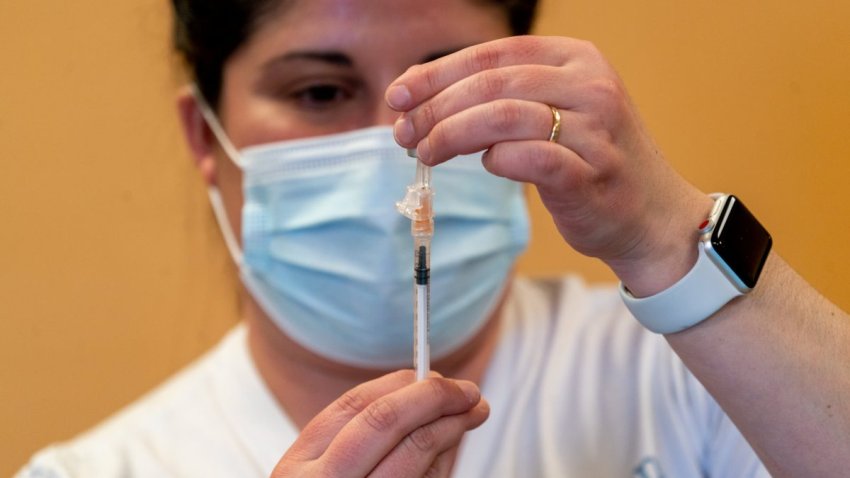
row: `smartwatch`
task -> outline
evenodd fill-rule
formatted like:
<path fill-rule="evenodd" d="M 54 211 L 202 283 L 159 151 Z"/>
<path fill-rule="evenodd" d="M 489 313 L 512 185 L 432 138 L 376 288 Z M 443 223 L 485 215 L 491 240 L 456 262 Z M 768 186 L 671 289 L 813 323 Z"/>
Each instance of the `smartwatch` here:
<path fill-rule="evenodd" d="M 712 194 L 715 203 L 709 216 L 699 225 L 698 258 L 696 263 L 686 275 L 666 290 L 645 298 L 636 298 L 620 283 L 620 294 L 626 306 L 643 325 L 654 332 L 664 334 L 677 332 L 688 328 L 708 318 L 734 298 L 747 293 L 755 287 L 772 246 L 772 238 L 767 231 L 735 195 Z"/>

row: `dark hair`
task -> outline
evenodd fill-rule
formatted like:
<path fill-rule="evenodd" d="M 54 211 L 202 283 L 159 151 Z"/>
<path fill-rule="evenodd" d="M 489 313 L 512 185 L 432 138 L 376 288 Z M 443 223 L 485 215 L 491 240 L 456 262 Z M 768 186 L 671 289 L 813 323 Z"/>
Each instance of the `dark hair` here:
<path fill-rule="evenodd" d="M 513 35 L 523 35 L 528 34 L 531 30 L 538 3 L 538 0 L 478 0 L 478 3 L 502 8 L 508 19 L 510 28 Z"/>
<path fill-rule="evenodd" d="M 289 4 L 288 0 L 171 0 L 174 13 L 173 34 L 174 49 L 181 55 L 203 95 L 214 109 L 218 103 L 222 85 L 222 75 L 224 64 L 230 57 L 255 31 L 266 17 Z M 487 4 L 504 9 L 513 35 L 529 34 L 537 6 L 538 0 L 475 0 L 481 4 Z"/>

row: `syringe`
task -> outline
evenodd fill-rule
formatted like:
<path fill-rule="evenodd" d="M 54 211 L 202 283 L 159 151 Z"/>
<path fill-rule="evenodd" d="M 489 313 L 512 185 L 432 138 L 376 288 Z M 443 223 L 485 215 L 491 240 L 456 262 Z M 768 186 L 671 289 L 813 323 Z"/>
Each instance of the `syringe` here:
<path fill-rule="evenodd" d="M 431 178 L 431 168 L 417 160 L 416 173 L 414 183 L 408 186 L 404 199 L 396 204 L 397 210 L 407 217 L 411 219 L 411 232 L 414 244 L 414 368 L 417 380 L 427 379 L 430 368 L 429 325 L 430 321 L 430 256 L 431 240 L 434 232 L 433 209 L 432 205 L 433 193 L 430 186 Z M 408 149 L 408 156 L 416 158 L 416 150 Z"/>

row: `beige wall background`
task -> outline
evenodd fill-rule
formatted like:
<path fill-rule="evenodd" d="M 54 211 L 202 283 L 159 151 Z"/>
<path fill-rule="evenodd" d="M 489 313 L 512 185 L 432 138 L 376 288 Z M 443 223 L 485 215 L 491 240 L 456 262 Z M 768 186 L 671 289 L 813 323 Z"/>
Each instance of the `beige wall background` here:
<path fill-rule="evenodd" d="M 0 2 L 0 315 L 0 475 L 11 475 L 37 447 L 75 435 L 152 387 L 206 349 L 236 320 L 233 270 L 208 210 L 203 186 L 190 165 L 177 128 L 172 99 L 180 79 L 168 45 L 170 17 L 165 0 Z M 712 2 L 544 0 L 537 32 L 580 37 L 594 41 L 618 68 L 663 150 L 684 176 L 706 191 L 730 191 L 741 195 L 774 234 L 777 250 L 827 296 L 848 310 L 850 208 L 846 193 L 850 171 L 850 2 L 827 0 L 761 2 L 722 0 Z M 613 280 L 603 267 L 564 249 L 532 192 L 533 245 L 520 264 L 521 272 L 540 275 L 576 270 L 595 280 Z"/>

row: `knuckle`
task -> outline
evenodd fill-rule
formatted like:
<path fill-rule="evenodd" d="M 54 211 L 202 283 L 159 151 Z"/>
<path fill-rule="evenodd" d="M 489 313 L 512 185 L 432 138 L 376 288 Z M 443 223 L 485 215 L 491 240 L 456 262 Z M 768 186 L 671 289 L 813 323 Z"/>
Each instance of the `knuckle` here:
<path fill-rule="evenodd" d="M 498 133 L 503 134 L 508 133 L 515 129 L 520 122 L 522 114 L 520 107 L 516 102 L 506 101 L 493 103 L 492 110 L 488 116 L 489 126 Z"/>
<path fill-rule="evenodd" d="M 531 58 L 536 56 L 542 52 L 549 51 L 552 47 L 552 39 L 538 36 L 517 36 L 515 37 L 508 37 L 512 39 L 510 45 L 518 52 L 521 57 Z"/>
<path fill-rule="evenodd" d="M 486 99 L 500 98 L 506 89 L 508 81 L 508 78 L 498 70 L 492 70 L 478 74 L 475 87 L 480 95 Z"/>
<path fill-rule="evenodd" d="M 621 95 L 621 90 L 614 80 L 607 78 L 601 78 L 591 83 L 590 88 L 591 92 L 594 97 L 603 100 L 611 100 L 618 99 Z"/>
<path fill-rule="evenodd" d="M 578 48 L 587 54 L 593 57 L 602 57 L 601 52 L 594 42 L 587 40 L 576 40 Z"/>
<path fill-rule="evenodd" d="M 604 59 L 601 51 L 597 48 L 596 44 L 589 40 L 573 40 L 571 47 L 582 57 L 594 61 Z"/>
<path fill-rule="evenodd" d="M 438 436 L 432 424 L 426 424 L 409 434 L 406 443 L 418 452 L 428 453 L 434 451 L 438 445 Z"/>
<path fill-rule="evenodd" d="M 600 103 L 607 104 L 620 104 L 625 96 L 623 89 L 618 82 L 611 78 L 601 78 L 590 84 L 590 93 L 593 98 L 597 99 Z"/>
<path fill-rule="evenodd" d="M 456 386 L 446 379 L 430 379 L 425 382 L 431 387 L 431 392 L 435 397 L 440 398 L 445 398 L 451 396 Z"/>
<path fill-rule="evenodd" d="M 473 50 L 469 58 L 469 70 L 474 72 L 494 69 L 498 67 L 500 62 L 500 54 L 496 47 L 492 44 L 483 44 Z"/>
<path fill-rule="evenodd" d="M 437 72 L 438 70 L 434 68 L 430 68 L 423 65 L 418 67 L 418 74 L 420 74 L 429 92 L 435 92 L 441 90 L 440 79 Z"/>
<path fill-rule="evenodd" d="M 355 415 L 361 412 L 368 404 L 368 402 L 361 391 L 356 388 L 344 393 L 337 401 L 337 407 L 343 412 L 347 414 Z"/>
<path fill-rule="evenodd" d="M 437 124 L 437 113 L 432 102 L 426 102 L 421 107 L 418 116 L 420 121 L 416 122 L 416 130 L 419 131 L 426 132 L 432 128 Z"/>
<path fill-rule="evenodd" d="M 554 179 L 560 178 L 562 170 L 562 164 L 556 153 L 556 148 L 543 148 L 536 159 L 538 173 L 543 177 Z"/>
<path fill-rule="evenodd" d="M 441 471 L 439 467 L 438 467 L 436 463 L 432 463 L 422 476 L 425 478 L 439 478 L 441 475 Z"/>
<path fill-rule="evenodd" d="M 395 405 L 386 399 L 380 399 L 368 405 L 364 411 L 364 421 L 375 430 L 380 432 L 384 432 L 391 429 L 398 421 L 398 411 Z"/>
<path fill-rule="evenodd" d="M 624 109 L 627 102 L 627 96 L 623 87 L 618 81 L 610 78 L 603 78 L 592 82 L 589 86 L 588 96 L 594 104 L 599 114 L 606 118 L 611 118 L 617 116 Z"/>

